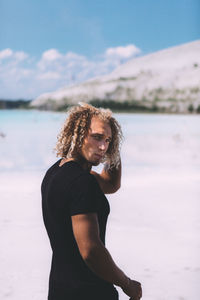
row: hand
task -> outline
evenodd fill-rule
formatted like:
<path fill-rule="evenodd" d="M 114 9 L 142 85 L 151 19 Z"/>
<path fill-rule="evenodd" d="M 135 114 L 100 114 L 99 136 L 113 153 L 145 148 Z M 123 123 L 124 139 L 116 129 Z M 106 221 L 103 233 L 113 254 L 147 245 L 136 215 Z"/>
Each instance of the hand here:
<path fill-rule="evenodd" d="M 142 296 L 142 291 L 141 284 L 138 282 L 134 280 L 132 280 L 128 278 L 127 283 L 124 288 L 123 286 L 122 289 L 126 295 L 127 294 L 130 298 L 131 296 L 130 300 L 139 300 Z"/>

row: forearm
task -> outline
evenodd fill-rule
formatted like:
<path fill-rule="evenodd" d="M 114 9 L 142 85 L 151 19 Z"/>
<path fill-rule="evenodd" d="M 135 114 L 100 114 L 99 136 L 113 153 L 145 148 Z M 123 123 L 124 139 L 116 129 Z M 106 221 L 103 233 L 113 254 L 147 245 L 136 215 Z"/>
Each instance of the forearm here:
<path fill-rule="evenodd" d="M 118 187 L 119 188 L 121 184 L 121 168 L 122 170 L 121 163 L 121 159 L 120 162 L 117 168 L 115 167 L 111 169 L 109 169 L 108 165 L 105 165 L 105 166 L 102 172 L 102 176 L 103 176 L 107 177 L 111 184 L 112 184 Z"/>
<path fill-rule="evenodd" d="M 105 165 L 101 173 L 99 175 L 97 172 L 93 171 L 91 171 L 91 175 L 92 173 L 96 178 L 104 193 L 107 194 L 116 192 L 120 187 L 121 185 L 121 168 L 122 170 L 121 164 L 121 160 L 117 169 L 116 167 L 109 169 L 108 165 Z"/>
<path fill-rule="evenodd" d="M 85 262 L 88 266 L 96 275 L 109 282 L 121 287 L 125 287 L 127 284 L 129 279 L 124 273 L 122 270 L 120 270 L 113 260 L 109 252 L 104 246 L 101 242 L 91 248 L 92 249 L 88 255 L 84 260 Z"/>

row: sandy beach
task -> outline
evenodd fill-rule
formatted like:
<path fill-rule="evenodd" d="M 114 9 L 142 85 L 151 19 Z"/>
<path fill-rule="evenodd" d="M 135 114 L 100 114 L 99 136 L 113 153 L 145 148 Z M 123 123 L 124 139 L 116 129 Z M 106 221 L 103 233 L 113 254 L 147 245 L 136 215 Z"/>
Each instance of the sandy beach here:
<path fill-rule="evenodd" d="M 196 115 L 174 115 L 116 114 L 117 118 L 122 125 L 125 138 L 122 150 L 123 176 L 121 189 L 115 194 L 108 196 L 111 208 L 107 229 L 106 244 L 116 263 L 131 277 L 141 282 L 143 286 L 143 300 L 199 300 L 200 286 L 200 239 L 199 235 L 200 225 L 199 203 L 200 192 L 200 118 Z M 6 137 L 0 137 L 0 228 L 1 236 L 0 259 L 0 298 L 14 300 L 43 300 L 47 298 L 48 279 L 51 259 L 51 250 L 42 219 L 41 210 L 40 184 L 45 172 L 50 165 L 57 159 L 52 151 L 56 141 L 56 136 L 65 117 L 63 113 L 57 113 L 30 111 L 0 111 L 0 132 L 4 133 Z M 125 300 L 129 298 L 119 290 L 120 300 Z"/>

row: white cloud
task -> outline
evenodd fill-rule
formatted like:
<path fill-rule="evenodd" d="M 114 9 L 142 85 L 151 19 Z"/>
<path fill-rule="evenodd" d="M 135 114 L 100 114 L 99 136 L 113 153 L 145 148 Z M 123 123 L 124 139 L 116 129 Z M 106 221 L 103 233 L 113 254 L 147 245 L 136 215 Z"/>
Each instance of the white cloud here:
<path fill-rule="evenodd" d="M 62 55 L 55 49 L 51 49 L 46 51 L 42 54 L 42 60 L 53 61 L 54 61 L 62 57 Z"/>
<path fill-rule="evenodd" d="M 55 80 L 60 79 L 60 74 L 56 72 L 44 72 L 46 73 L 39 74 L 37 77 L 37 79 L 48 80 Z"/>
<path fill-rule="evenodd" d="M 141 53 L 141 50 L 134 45 L 129 45 L 125 46 L 121 46 L 113 48 L 108 48 L 105 53 L 106 57 L 115 57 L 121 59 L 128 59 Z"/>
<path fill-rule="evenodd" d="M 25 60 L 28 56 L 29 55 L 22 51 L 14 52 L 10 49 L 8 48 L 6 49 L 5 49 L 1 51 L 0 52 L 0 60 L 9 59 L 16 63 L 17 62 Z"/>
<path fill-rule="evenodd" d="M 67 60 L 72 60 L 81 61 L 85 61 L 86 59 L 86 57 L 82 56 L 72 52 L 67 52 L 65 56 Z"/>
<path fill-rule="evenodd" d="M 55 71 L 55 70 L 61 73 L 64 72 L 68 72 L 66 71 L 77 65 L 81 66 L 82 63 L 87 61 L 86 57 L 77 54 L 72 52 L 69 52 L 65 54 L 61 54 L 58 50 L 54 49 L 49 49 L 42 54 L 41 58 L 37 64 L 37 66 L 42 72 L 49 71 Z"/>
<path fill-rule="evenodd" d="M 11 49 L 7 48 L 8 49 L 5 49 L 1 51 L 0 52 L 0 60 L 2 60 L 11 56 L 12 56 L 13 52 Z"/>
<path fill-rule="evenodd" d="M 42 53 L 39 61 L 22 51 L 15 52 L 10 49 L 5 49 L 0 52 L 0 98 L 34 98 L 45 92 L 53 91 L 62 87 L 84 81 L 90 78 L 106 74 L 110 72 L 124 62 L 140 53 L 140 51 L 135 45 L 130 45 L 123 47 L 109 48 L 101 55 L 95 58 L 91 59 L 73 52 L 61 53 L 56 49 L 50 49 Z"/>
<path fill-rule="evenodd" d="M 28 54 L 24 53 L 26 52 L 21 51 L 19 52 L 15 52 L 14 54 L 14 58 L 18 61 L 24 61 L 27 57 L 28 59 Z"/>

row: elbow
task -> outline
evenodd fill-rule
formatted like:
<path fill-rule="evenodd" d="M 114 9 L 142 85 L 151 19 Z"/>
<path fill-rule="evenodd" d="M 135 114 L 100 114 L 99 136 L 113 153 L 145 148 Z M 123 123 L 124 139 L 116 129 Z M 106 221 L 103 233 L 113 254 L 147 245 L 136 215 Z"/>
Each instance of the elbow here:
<path fill-rule="evenodd" d="M 84 261 L 88 261 L 89 260 L 91 256 L 91 253 L 88 248 L 87 250 L 85 249 L 81 251 L 80 249 L 80 253 L 82 257 L 82 258 Z"/>
<path fill-rule="evenodd" d="M 88 264 L 93 262 L 93 260 L 94 262 L 97 256 L 99 246 L 98 245 L 94 245 L 89 247 L 85 249 L 84 249 L 81 251 L 80 252 L 81 255 L 83 260 Z"/>
<path fill-rule="evenodd" d="M 121 186 L 121 182 L 119 182 L 116 186 L 116 191 L 118 191 L 119 190 Z"/>
<path fill-rule="evenodd" d="M 119 183 L 114 185 L 113 185 L 110 190 L 110 193 L 114 193 L 118 191 L 120 189 L 121 185 L 121 183 Z"/>
<path fill-rule="evenodd" d="M 85 254 L 81 254 L 83 260 L 86 264 L 90 264 L 92 261 L 92 257 L 91 253 L 83 253 Z"/>

